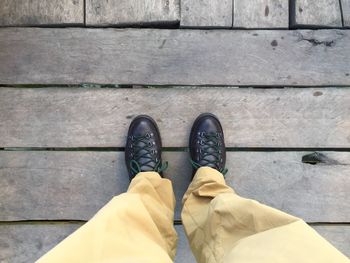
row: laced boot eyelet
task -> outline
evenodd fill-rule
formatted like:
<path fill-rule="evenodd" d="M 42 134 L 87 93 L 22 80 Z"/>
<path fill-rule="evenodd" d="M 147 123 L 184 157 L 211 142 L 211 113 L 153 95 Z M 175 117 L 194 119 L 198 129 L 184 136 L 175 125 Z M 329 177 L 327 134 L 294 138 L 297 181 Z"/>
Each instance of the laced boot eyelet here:
<path fill-rule="evenodd" d="M 145 137 L 146 139 L 150 139 L 150 137 L 151 137 L 149 133 L 146 133 Z"/>

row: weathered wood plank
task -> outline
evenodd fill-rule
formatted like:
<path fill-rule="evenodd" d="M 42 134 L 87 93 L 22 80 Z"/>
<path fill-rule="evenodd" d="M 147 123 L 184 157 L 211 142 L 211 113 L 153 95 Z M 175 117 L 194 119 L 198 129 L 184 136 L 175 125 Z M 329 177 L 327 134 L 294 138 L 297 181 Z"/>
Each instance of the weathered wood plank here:
<path fill-rule="evenodd" d="M 350 147 L 350 88 L 268 89 L 206 88 L 198 88 L 110 89 L 48 88 L 0 88 L 0 147 L 124 147 L 128 127 L 132 118 L 139 114 L 149 114 L 158 122 L 162 136 L 164 146 L 177 147 L 187 147 L 189 132 L 195 118 L 202 112 L 212 112 L 218 116 L 222 122 L 225 131 L 227 147 Z"/>
<path fill-rule="evenodd" d="M 0 221 L 45 219 L 58 220 L 58 219 L 85 220 L 90 218 L 110 199 L 115 195 L 123 192 L 127 189 L 128 179 L 124 162 L 124 154 L 120 152 L 1 152 L 0 153 L 0 184 L 2 188 L 0 195 Z M 336 160 L 339 164 L 310 165 L 300 162 L 305 152 L 229 152 L 227 167 L 231 170 L 226 178 L 229 185 L 233 186 L 237 193 L 245 197 L 253 198 L 262 202 L 300 217 L 309 222 L 350 222 L 350 205 L 348 201 L 348 196 L 350 184 L 350 153 L 329 152 L 325 153 L 329 158 Z M 191 169 L 187 153 L 174 153 L 164 152 L 164 159 L 170 161 L 170 166 L 165 176 L 173 181 L 177 202 L 175 219 L 180 220 L 181 198 L 186 189 L 191 177 Z"/>
<path fill-rule="evenodd" d="M 184 27 L 225 27 L 229 28 L 232 27 L 232 12 L 233 8 L 232 5 L 232 0 L 194 0 L 181 0 L 181 18 L 180 25 Z"/>
<path fill-rule="evenodd" d="M 350 27 L 350 0 L 341 0 L 342 7 L 342 11 L 344 24 L 345 27 Z"/>
<path fill-rule="evenodd" d="M 288 0 L 267 0 L 263 1 L 259 0 L 234 0 L 234 27 L 249 28 L 289 28 L 289 5 Z"/>
<path fill-rule="evenodd" d="M 179 0 L 150 0 L 146 1 L 132 0 L 120 0 L 116 1 L 100 0 L 86 0 L 86 21 L 87 25 L 99 26 L 114 25 L 154 24 L 173 24 L 178 22 L 180 14 Z"/>
<path fill-rule="evenodd" d="M 54 1 L 50 0 L 0 0 L 0 26 L 24 26 L 47 25 L 84 25 L 84 0 L 58 0 Z"/>
<path fill-rule="evenodd" d="M 175 260 L 175 262 L 182 263 L 196 263 L 196 260 L 192 252 L 189 244 L 184 229 L 182 225 L 175 225 L 175 228 L 178 235 L 177 248 Z"/>
<path fill-rule="evenodd" d="M 335 225 L 329 224 L 327 225 L 320 224 L 311 226 L 322 236 L 345 255 L 350 258 L 350 228 L 349 224 Z"/>
<path fill-rule="evenodd" d="M 348 65 L 350 64 L 350 31 L 342 30 L 291 31 L 283 30 L 239 31 L 223 30 L 167 30 L 145 29 L 92 29 L 70 28 L 65 29 L 49 28 L 12 29 L 2 28 L 0 32 L 0 71 L 0 84 L 74 84 L 81 83 L 187 85 L 280 85 L 350 85 L 350 74 Z"/>
<path fill-rule="evenodd" d="M 44 223 L 28 224 L 24 223 L 22 224 L 4 224 L 0 225 L 0 262 L 7 263 L 16 263 L 33 262 L 39 258 L 67 236 L 76 230 L 81 224 L 79 223 L 56 223 L 52 224 L 48 223 Z M 337 248 L 346 255 L 350 257 L 350 226 L 346 224 L 342 225 L 323 225 L 311 226 L 317 231 Z M 179 238 L 177 252 L 175 263 L 196 263 L 195 259 L 191 251 L 186 237 L 182 225 L 175 225 Z"/>
<path fill-rule="evenodd" d="M 0 194 L 0 221 L 7 220 L 58 219 L 88 219 L 115 195 L 126 191 L 129 183 L 125 176 L 127 175 L 122 153 L 103 153 L 99 154 L 89 152 L 0 152 L 0 168 L 2 190 Z"/>
<path fill-rule="evenodd" d="M 316 1 L 302 0 L 292 0 L 292 20 L 291 22 L 292 26 L 317 26 L 338 27 L 342 27 L 342 22 L 340 5 L 339 0 L 320 0 Z"/>
<path fill-rule="evenodd" d="M 195 257 L 194 256 L 190 248 L 184 229 L 182 225 L 175 225 L 175 228 L 177 232 L 178 236 L 177 253 L 176 252 L 175 262 L 182 263 L 196 263 Z"/>
<path fill-rule="evenodd" d="M 82 225 L 82 223 L 41 223 L 25 224 L 27 223 L 19 224 L 13 223 L 11 224 L 0 224 L 0 262 L 5 263 L 21 263 L 34 262 L 70 234 Z"/>

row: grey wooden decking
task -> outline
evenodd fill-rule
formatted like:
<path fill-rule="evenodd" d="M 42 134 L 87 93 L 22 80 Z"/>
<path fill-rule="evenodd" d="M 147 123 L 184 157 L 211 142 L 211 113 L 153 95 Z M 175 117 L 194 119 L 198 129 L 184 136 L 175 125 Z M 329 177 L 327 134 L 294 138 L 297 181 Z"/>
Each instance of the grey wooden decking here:
<path fill-rule="evenodd" d="M 177 203 L 174 221 L 180 237 L 176 262 L 195 262 L 181 226 L 181 198 L 190 180 L 191 168 L 188 159 L 187 140 L 192 122 L 199 113 L 210 111 L 219 116 L 224 127 L 227 147 L 227 182 L 242 196 L 252 198 L 302 218 L 346 255 L 350 256 L 350 33 L 350 0 L 291 1 L 283 0 L 252 1 L 240 0 L 163 0 L 137 1 L 75 0 L 43 1 L 5 0 L 0 3 L 0 263 L 33 262 L 85 222 L 114 195 L 124 192 L 128 185 L 123 150 L 128 125 L 136 114 L 149 114 L 157 120 L 163 137 L 164 159 L 171 162 L 165 176 L 173 181 Z"/>

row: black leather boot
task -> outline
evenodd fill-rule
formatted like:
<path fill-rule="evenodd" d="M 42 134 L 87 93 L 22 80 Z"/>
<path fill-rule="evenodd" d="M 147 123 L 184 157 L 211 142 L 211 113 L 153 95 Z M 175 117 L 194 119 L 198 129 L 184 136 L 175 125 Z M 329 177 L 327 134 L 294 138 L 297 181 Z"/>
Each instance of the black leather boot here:
<path fill-rule="evenodd" d="M 160 134 L 156 123 L 150 116 L 144 115 L 139 115 L 131 122 L 128 133 L 125 151 L 125 157 L 126 165 L 128 170 L 130 181 L 140 172 L 153 171 L 160 173 L 162 176 L 162 171 L 166 170 L 167 164 L 166 162 L 164 166 L 162 163 L 161 156 L 161 147 L 162 147 Z"/>
<path fill-rule="evenodd" d="M 227 169 L 225 168 L 226 158 L 226 152 L 225 147 L 223 130 L 221 125 L 217 117 L 210 113 L 203 113 L 197 117 L 192 127 L 190 137 L 189 145 L 190 151 L 191 161 L 193 168 L 193 176 L 199 167 L 210 167 L 216 169 L 224 175 L 227 173 Z"/>

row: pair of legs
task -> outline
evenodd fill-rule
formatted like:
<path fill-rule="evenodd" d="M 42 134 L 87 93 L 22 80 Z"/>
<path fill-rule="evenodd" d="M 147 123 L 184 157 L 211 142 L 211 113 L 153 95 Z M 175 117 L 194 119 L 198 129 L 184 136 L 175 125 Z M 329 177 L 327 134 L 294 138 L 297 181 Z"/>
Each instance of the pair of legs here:
<path fill-rule="evenodd" d="M 224 138 L 221 126 L 216 117 L 210 114 L 203 114 L 196 120 L 191 131 L 190 142 L 191 159 L 195 174 L 193 180 L 183 198 L 182 221 L 192 250 L 198 262 L 233 262 L 237 263 L 274 262 L 331 262 L 338 263 L 350 261 L 300 219 L 254 201 L 240 197 L 225 182 L 225 151 Z M 165 263 L 173 261 L 176 251 L 177 236 L 173 224 L 175 200 L 171 182 L 160 175 L 166 167 L 161 161 L 161 144 L 159 132 L 154 121 L 146 116 L 140 116 L 131 123 L 126 146 L 126 161 L 131 181 L 128 191 L 114 198 L 88 222 L 41 258 L 37 262 L 121 262 L 156 262 Z"/>

